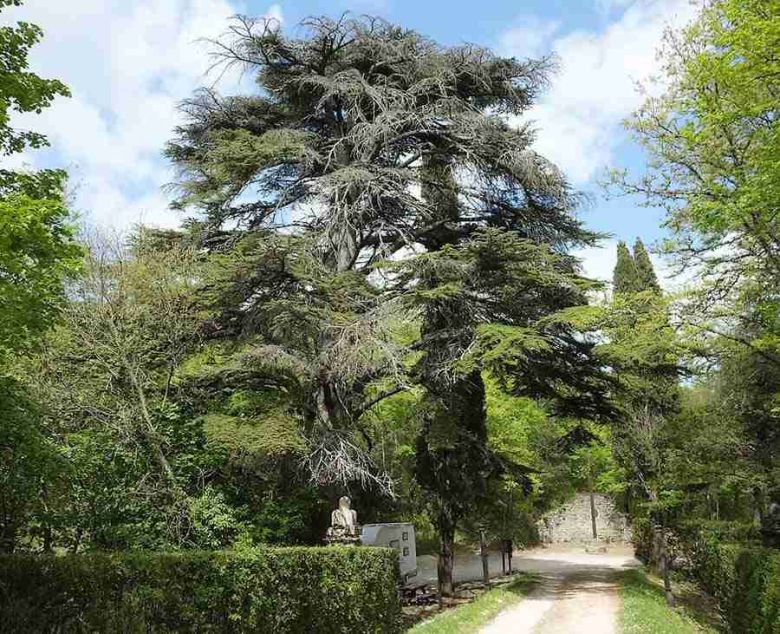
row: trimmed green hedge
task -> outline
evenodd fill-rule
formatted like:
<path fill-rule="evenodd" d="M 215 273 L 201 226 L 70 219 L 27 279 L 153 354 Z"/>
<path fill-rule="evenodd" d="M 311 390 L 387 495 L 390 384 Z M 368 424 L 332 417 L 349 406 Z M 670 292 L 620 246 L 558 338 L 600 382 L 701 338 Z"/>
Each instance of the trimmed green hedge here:
<path fill-rule="evenodd" d="M 717 601 L 724 613 L 730 609 L 735 594 L 736 568 L 736 562 L 740 551 L 742 547 L 738 545 L 723 543 L 717 535 L 709 532 L 703 532 L 696 534 L 689 534 L 684 541 L 682 550 L 688 560 L 688 572 L 699 581 L 702 585 Z"/>
<path fill-rule="evenodd" d="M 756 634 L 780 634 L 780 553 L 776 550 L 764 548 L 750 544 L 722 543 L 719 536 L 711 532 L 703 531 L 697 535 L 685 540 L 685 552 L 690 561 L 691 572 L 707 591 L 716 598 L 732 632 Z"/>
<path fill-rule="evenodd" d="M 729 617 L 729 621 L 733 632 L 754 632 L 758 634 L 768 634 L 780 632 L 780 555 L 775 551 L 761 549 L 757 550 L 745 550 L 739 553 L 736 562 L 736 586 Z"/>
<path fill-rule="evenodd" d="M 391 549 L 351 547 L 306 548 L 300 547 L 210 552 L 97 554 L 60 556 L 0 556 L 0 632 L 214 632 L 323 633 L 360 632 L 391 633 L 400 632 L 400 606 L 397 588 L 398 570 L 397 553 Z"/>

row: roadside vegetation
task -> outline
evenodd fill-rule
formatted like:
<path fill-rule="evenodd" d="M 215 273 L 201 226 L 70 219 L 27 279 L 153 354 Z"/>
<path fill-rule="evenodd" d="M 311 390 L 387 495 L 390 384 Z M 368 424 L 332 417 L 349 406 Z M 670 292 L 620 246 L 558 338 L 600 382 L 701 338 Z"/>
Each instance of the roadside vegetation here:
<path fill-rule="evenodd" d="M 719 630 L 698 621 L 689 610 L 682 608 L 672 609 L 667 605 L 662 585 L 651 581 L 642 570 L 627 570 L 620 575 L 620 587 L 621 609 L 619 626 L 621 634 L 693 634 L 706 633 L 713 634 Z"/>
<path fill-rule="evenodd" d="M 538 579 L 535 575 L 528 573 L 515 573 L 515 578 L 508 583 L 492 588 L 469 603 L 445 611 L 415 626 L 409 630 L 409 634 L 448 634 L 454 632 L 461 634 L 471 634 L 477 632 L 501 612 L 522 600 L 534 586 Z"/>

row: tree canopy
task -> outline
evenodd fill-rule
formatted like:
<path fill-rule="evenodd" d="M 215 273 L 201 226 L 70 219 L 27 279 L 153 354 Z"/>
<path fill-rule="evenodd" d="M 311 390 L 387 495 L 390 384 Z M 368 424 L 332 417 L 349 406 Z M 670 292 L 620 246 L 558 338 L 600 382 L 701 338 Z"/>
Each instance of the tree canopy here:
<path fill-rule="evenodd" d="M 241 275 L 242 292 L 223 316 L 243 326 L 241 335 L 271 342 L 277 353 L 255 351 L 281 373 L 307 347 L 307 404 L 299 408 L 310 444 L 309 468 L 318 482 L 380 481 L 367 457 L 360 417 L 378 402 L 416 383 L 424 389 L 416 449 L 416 473 L 445 539 L 443 558 L 450 563 L 455 526 L 498 468 L 486 445 L 484 369 L 500 374 L 508 389 L 573 408 L 576 388 L 587 388 L 590 407 L 599 397 L 598 369 L 566 311 L 585 304 L 585 292 L 594 285 L 579 276 L 568 248 L 593 243 L 597 236 L 585 230 L 573 214 L 578 199 L 558 169 L 531 149 L 533 135 L 529 126 L 510 127 L 504 114 L 524 114 L 546 82 L 550 61 L 505 59 L 472 44 L 445 48 L 415 33 L 374 18 L 307 19 L 302 37 L 289 39 L 273 21 L 239 19 L 218 48 L 226 64 L 239 64 L 256 75 L 262 94 L 227 98 L 203 91 L 183 107 L 190 121 L 179 129 L 167 152 L 181 170 L 179 205 L 199 207 L 205 240 L 212 245 L 229 221 L 234 228 L 223 242 L 232 252 L 237 239 L 255 253 L 268 253 L 252 282 Z M 393 320 L 410 320 L 420 327 L 403 346 L 392 331 Z M 301 313 L 304 296 L 314 312 Z M 281 326 L 295 323 L 294 333 Z"/>
<path fill-rule="evenodd" d="M 19 152 L 28 147 L 40 147 L 48 143 L 44 136 L 34 131 L 14 129 L 10 125 L 11 113 L 40 113 L 42 109 L 48 107 L 56 96 L 69 96 L 68 87 L 56 79 L 44 79 L 28 70 L 28 51 L 41 40 L 43 33 L 37 25 L 21 22 L 14 25 L 5 25 L 0 28 L 0 64 L 2 68 L 0 75 L 0 152 L 6 155 Z M 23 0 L 0 0 L 0 11 L 9 6 L 20 6 Z"/>
<path fill-rule="evenodd" d="M 63 200 L 64 172 L 49 170 L 37 173 L 21 173 L 0 169 L 0 352 L 17 349 L 33 340 L 51 321 L 63 298 L 63 280 L 77 265 L 80 249 L 75 245 L 67 208 Z M 34 131 L 13 129 L 10 124 L 11 113 L 41 112 L 57 96 L 68 96 L 68 89 L 60 81 L 43 79 L 28 70 L 28 52 L 42 37 L 41 28 L 29 23 L 0 26 L 0 153 L 6 155 L 17 153 L 28 147 L 39 147 L 47 143 L 46 137 Z M 1 0 L 0 9 L 21 4 L 20 0 Z"/>
<path fill-rule="evenodd" d="M 660 287 L 652 263 L 642 240 L 637 238 L 633 248 L 633 253 L 628 248 L 625 242 L 619 241 L 617 248 L 617 259 L 613 274 L 613 291 L 617 294 L 633 293 L 648 290 L 660 293 Z"/>
<path fill-rule="evenodd" d="M 246 548 L 265 544 L 320 544 L 335 500 L 351 495 L 363 521 L 413 521 L 421 552 L 437 553 L 441 594 L 452 594 L 455 544 L 479 537 L 533 544 L 538 519 L 580 491 L 609 493 L 634 519 L 637 541 L 659 560 L 671 600 L 671 564 L 692 529 L 724 525 L 745 544 L 780 545 L 778 394 L 780 371 L 776 206 L 776 54 L 780 6 L 773 0 L 711 0 L 691 25 L 667 38 L 664 88 L 651 94 L 628 124 L 650 159 L 644 177 L 616 172 L 613 184 L 665 207 L 668 239 L 658 244 L 618 241 L 611 294 L 585 275 L 576 253 L 602 239 L 578 218 L 583 199 L 559 168 L 537 152 L 530 112 L 553 77 L 554 59 L 511 59 L 471 43 L 449 46 L 375 17 L 308 18 L 292 31 L 273 20 L 238 17 L 211 47 L 221 65 L 238 67 L 255 81 L 242 95 L 221 95 L 215 88 L 199 90 L 182 104 L 182 119 L 164 151 L 176 170 L 172 203 L 186 218 L 178 229 L 135 228 L 116 239 L 77 226 L 66 197 L 64 171 L 0 172 L 0 419 L 0 550 L 37 553 Z M 33 25 L 0 26 L 0 154 L 33 149 L 47 142 L 38 133 L 10 128 L 11 115 L 37 112 L 68 92 L 58 81 L 41 79 L 28 69 L 27 55 L 42 33 Z M 671 255 L 692 273 L 690 288 L 671 294 L 653 269 L 658 254 Z"/>

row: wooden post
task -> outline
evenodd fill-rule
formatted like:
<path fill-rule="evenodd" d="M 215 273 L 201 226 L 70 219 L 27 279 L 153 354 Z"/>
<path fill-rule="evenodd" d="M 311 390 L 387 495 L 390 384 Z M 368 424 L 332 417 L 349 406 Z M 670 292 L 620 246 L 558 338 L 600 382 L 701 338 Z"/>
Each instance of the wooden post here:
<path fill-rule="evenodd" d="M 670 577 L 670 559 L 668 549 L 667 537 L 664 524 L 660 523 L 654 529 L 659 533 L 660 549 L 660 565 L 664 586 L 664 591 L 667 603 L 671 607 L 675 607 L 676 601 L 672 589 Z"/>
<path fill-rule="evenodd" d="M 592 484 L 591 484 L 589 493 L 590 499 L 591 520 L 592 524 L 592 532 L 594 540 L 598 538 L 597 529 L 597 524 L 596 520 L 597 516 L 597 513 L 595 505 L 595 498 Z"/>
<path fill-rule="evenodd" d="M 489 581 L 488 554 L 487 545 L 485 539 L 485 534 L 484 530 L 480 530 L 480 552 L 482 561 L 483 575 L 483 580 L 486 585 Z"/>

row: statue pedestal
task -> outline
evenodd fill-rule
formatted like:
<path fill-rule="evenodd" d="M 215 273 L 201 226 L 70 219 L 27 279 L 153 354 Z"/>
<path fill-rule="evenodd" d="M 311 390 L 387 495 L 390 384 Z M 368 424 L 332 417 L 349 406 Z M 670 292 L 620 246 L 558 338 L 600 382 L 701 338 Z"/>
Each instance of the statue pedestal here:
<path fill-rule="evenodd" d="M 339 536 L 335 535 L 327 535 L 324 539 L 327 546 L 356 546 L 361 544 L 361 538 L 357 535 L 343 535 Z"/>

